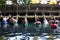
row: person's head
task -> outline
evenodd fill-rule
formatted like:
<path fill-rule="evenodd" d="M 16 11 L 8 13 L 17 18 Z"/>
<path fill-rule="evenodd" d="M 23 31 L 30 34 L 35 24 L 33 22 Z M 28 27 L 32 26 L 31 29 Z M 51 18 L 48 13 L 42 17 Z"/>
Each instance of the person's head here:
<path fill-rule="evenodd" d="M 54 18 L 58 20 L 59 18 L 58 17 Z"/>
<path fill-rule="evenodd" d="M 54 24 L 55 24 L 55 22 L 51 22 Z"/>
<path fill-rule="evenodd" d="M 6 16 L 3 16 L 3 18 L 6 18 Z"/>
<path fill-rule="evenodd" d="M 36 20 L 39 21 L 39 19 Z"/>
<path fill-rule="evenodd" d="M 35 22 L 40 20 L 39 19 L 39 18 L 35 18 Z"/>

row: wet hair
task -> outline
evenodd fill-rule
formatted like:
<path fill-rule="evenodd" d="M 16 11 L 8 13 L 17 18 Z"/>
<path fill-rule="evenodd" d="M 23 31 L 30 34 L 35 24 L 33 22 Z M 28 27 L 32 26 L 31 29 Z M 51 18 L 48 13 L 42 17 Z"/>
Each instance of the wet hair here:
<path fill-rule="evenodd" d="M 39 21 L 39 19 L 36 20 Z"/>
<path fill-rule="evenodd" d="M 51 22 L 54 24 L 55 24 L 55 22 Z"/>

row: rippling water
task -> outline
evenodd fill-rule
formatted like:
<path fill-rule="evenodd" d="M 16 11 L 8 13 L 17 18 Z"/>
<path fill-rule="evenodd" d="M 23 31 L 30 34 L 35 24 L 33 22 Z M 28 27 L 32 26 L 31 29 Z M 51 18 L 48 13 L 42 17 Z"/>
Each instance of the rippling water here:
<path fill-rule="evenodd" d="M 48 36 L 47 34 L 42 34 L 42 33 L 50 33 L 52 31 L 50 30 L 50 26 L 48 25 L 45 27 L 43 26 L 43 24 L 41 24 L 42 26 L 40 28 L 39 31 L 36 30 L 36 26 L 34 25 L 34 23 L 29 23 L 28 29 L 27 30 L 24 30 L 24 28 L 21 23 L 19 24 L 18 28 L 15 29 L 15 31 L 8 33 L 9 34 L 9 36 L 6 36 L 7 34 L 4 34 L 5 32 L 9 32 L 9 30 L 8 31 L 4 31 L 0 33 L 0 35 L 3 35 L 0 37 L 1 40 L 12 40 L 15 39 L 16 37 L 19 37 L 19 38 L 16 39 L 16 40 L 19 40 L 20 37 L 22 37 L 23 36 L 23 38 L 26 37 L 26 40 L 28 40 L 27 38 L 29 38 L 25 35 L 26 33 L 31 33 L 29 37 L 30 39 L 29 40 L 33 40 L 34 37 L 34 34 L 33 33 L 39 34 L 37 36 L 39 35 L 38 40 L 44 40 L 44 39 L 47 40 L 47 38 L 45 36 Z M 60 40 L 59 38 L 60 38 L 60 34 L 57 35 L 53 35 L 56 37 L 54 40 L 57 40 L 57 39 Z M 23 33 L 21 35 L 19 34 L 19 36 L 14 34 L 13 33 Z M 59 28 L 57 29 L 58 32 L 57 33 L 59 33 L 60 30 L 60 24 L 58 25 L 59 26 Z M 3 30 L 2 28 L 0 31 Z M 23 40 L 23 39 L 20 39 L 20 40 Z M 10 31 L 12 31 L 11 29 Z M 12 38 L 11 35 L 12 35 Z M 38 28 L 37 28 L 38 29 Z M 5 30 L 5 29 L 4 29 Z M 12 34 L 11 33 L 12 33 Z"/>

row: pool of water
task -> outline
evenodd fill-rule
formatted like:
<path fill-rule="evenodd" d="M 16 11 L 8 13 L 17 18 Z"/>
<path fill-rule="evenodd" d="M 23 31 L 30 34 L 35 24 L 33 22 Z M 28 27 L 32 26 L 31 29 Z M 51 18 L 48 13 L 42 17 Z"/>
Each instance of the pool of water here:
<path fill-rule="evenodd" d="M 51 33 L 50 26 L 48 25 L 46 27 L 42 23 L 40 29 L 39 28 L 36 28 L 36 26 L 34 25 L 34 23 L 30 23 L 28 24 L 29 26 L 27 27 L 27 30 L 24 29 L 26 27 L 22 26 L 22 23 L 19 24 L 18 28 L 15 28 L 15 29 L 13 28 L 14 30 L 7 30 L 7 29 L 2 29 L 0 30 L 1 32 L 0 32 L 0 40 L 34 40 L 35 35 L 37 36 L 36 38 L 37 38 L 37 40 L 60 40 L 60 24 L 59 24 L 57 29 L 58 32 L 55 33 L 55 34 L 52 34 L 52 32 Z M 52 38 L 48 38 L 50 35 Z M 39 29 L 39 31 L 36 30 L 36 29 Z M 4 31 L 4 30 L 7 30 L 7 31 Z M 54 36 L 55 38 L 53 38 Z M 6 32 L 8 32 L 6 33 Z M 3 31 L 2 31 L 3 30 Z M 11 31 L 12 31 L 12 32 Z M 51 35 L 52 35 L 52 36 Z"/>
<path fill-rule="evenodd" d="M 26 30 L 25 31 L 25 27 L 21 25 L 23 24 L 21 22 L 17 28 L 9 28 L 5 29 L 1 28 L 1 25 L 0 28 L 0 34 L 1 32 L 0 36 L 1 35 L 5 33 L 38 33 L 36 34 L 45 33 L 52 33 L 52 30 L 51 30 L 49 25 L 48 24 L 45 28 L 45 25 L 41 24 L 40 28 L 35 26 L 36 25 L 32 22 L 33 23 L 28 23 L 28 26 Z M 60 25 L 59 23 L 57 30 L 56 34 L 57 33 L 60 33 Z"/>

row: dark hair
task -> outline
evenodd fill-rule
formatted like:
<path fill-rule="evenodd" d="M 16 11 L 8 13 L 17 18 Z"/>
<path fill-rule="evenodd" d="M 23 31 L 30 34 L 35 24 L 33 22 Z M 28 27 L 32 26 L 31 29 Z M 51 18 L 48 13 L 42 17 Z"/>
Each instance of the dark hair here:
<path fill-rule="evenodd" d="M 39 21 L 39 19 L 36 20 Z"/>
<path fill-rule="evenodd" d="M 54 24 L 55 24 L 55 22 L 51 22 Z"/>

